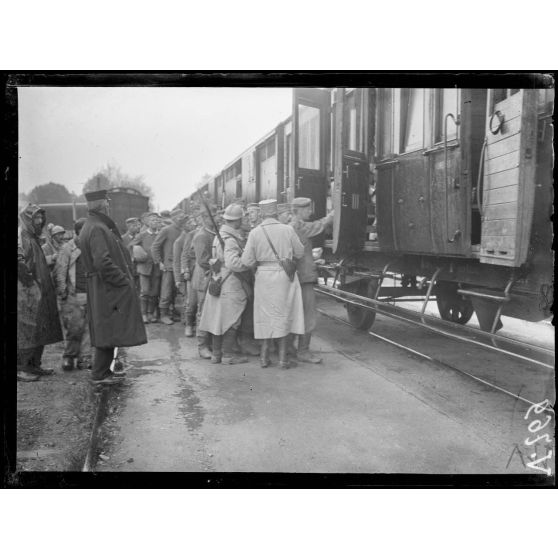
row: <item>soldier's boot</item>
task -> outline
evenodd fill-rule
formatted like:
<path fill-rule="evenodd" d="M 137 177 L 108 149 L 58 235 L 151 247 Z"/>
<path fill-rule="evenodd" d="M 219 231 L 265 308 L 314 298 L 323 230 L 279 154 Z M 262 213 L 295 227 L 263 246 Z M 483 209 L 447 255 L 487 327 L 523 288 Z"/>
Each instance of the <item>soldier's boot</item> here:
<path fill-rule="evenodd" d="M 237 356 L 234 354 L 234 350 L 236 343 L 237 331 L 231 327 L 230 329 L 226 331 L 223 337 L 222 348 L 222 356 L 221 363 L 230 365 L 248 363 L 248 358 L 241 356 Z"/>
<path fill-rule="evenodd" d="M 65 371 L 70 371 L 74 370 L 74 358 L 70 356 L 65 356 L 67 357 L 63 357 L 63 361 L 62 368 Z"/>
<path fill-rule="evenodd" d="M 295 335 L 293 334 L 289 334 L 288 336 L 287 347 L 287 354 L 290 360 L 297 360 L 297 349 L 295 345 L 294 344 Z"/>
<path fill-rule="evenodd" d="M 211 359 L 211 363 L 216 364 L 221 363 L 222 359 L 222 346 L 223 336 L 215 335 L 214 334 L 213 339 L 212 347 L 213 347 Z"/>
<path fill-rule="evenodd" d="M 188 337 L 194 337 L 195 333 L 194 329 L 195 323 L 195 317 L 190 314 L 186 314 L 185 336 Z"/>
<path fill-rule="evenodd" d="M 148 302 L 146 299 L 142 298 L 143 299 L 140 299 L 141 310 L 142 318 L 144 324 L 149 323 L 148 312 Z"/>
<path fill-rule="evenodd" d="M 209 336 L 208 332 L 204 332 L 198 331 L 198 337 L 197 335 L 198 343 L 198 353 L 201 358 L 207 359 L 211 359 L 212 354 L 209 348 Z"/>
<path fill-rule="evenodd" d="M 154 299 L 150 297 L 147 301 L 147 316 L 150 324 L 151 323 L 155 323 L 159 320 L 158 319 L 156 315 L 156 304 Z"/>
<path fill-rule="evenodd" d="M 322 358 L 313 353 L 309 349 L 311 338 L 311 333 L 307 333 L 299 336 L 299 344 L 297 356 L 298 361 L 307 363 L 318 364 L 322 362 Z"/>
<path fill-rule="evenodd" d="M 170 316 L 169 315 L 169 309 L 167 308 L 160 308 L 161 316 L 161 320 L 160 318 L 161 323 L 165 324 L 166 325 L 171 325 L 174 323 Z"/>
<path fill-rule="evenodd" d="M 260 364 L 262 368 L 267 368 L 271 363 L 269 356 L 270 348 L 270 343 L 273 341 L 269 339 L 264 339 L 261 344 L 260 353 Z"/>
<path fill-rule="evenodd" d="M 238 343 L 243 354 L 254 356 L 260 356 L 260 349 L 256 342 L 253 340 L 251 336 L 245 333 L 240 332 L 238 338 Z"/>
<path fill-rule="evenodd" d="M 296 364 L 290 362 L 287 352 L 288 336 L 284 336 L 278 340 L 278 345 L 279 367 L 282 369 L 288 369 L 292 367 L 296 366 Z"/>

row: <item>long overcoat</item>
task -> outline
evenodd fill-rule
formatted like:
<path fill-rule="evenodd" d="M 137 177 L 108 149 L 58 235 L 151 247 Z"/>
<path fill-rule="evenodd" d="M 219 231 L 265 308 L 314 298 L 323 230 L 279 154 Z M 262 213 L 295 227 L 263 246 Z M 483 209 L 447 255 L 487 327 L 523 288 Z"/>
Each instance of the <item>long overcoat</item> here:
<path fill-rule="evenodd" d="M 33 229 L 33 218 L 40 212 L 44 214 L 44 210 L 35 205 L 29 205 L 20 213 L 20 225 L 21 231 L 18 246 L 18 262 L 23 264 L 32 275 L 34 280 L 28 288 L 18 280 L 17 307 L 18 311 L 17 328 L 17 350 L 25 350 L 58 342 L 63 340 L 63 336 L 57 307 L 56 296 L 51 274 L 41 247 L 39 238 Z"/>
<path fill-rule="evenodd" d="M 305 334 L 303 307 L 300 284 L 297 275 L 291 282 L 284 269 L 280 266 L 264 233 L 265 228 L 280 258 L 300 259 L 304 253 L 304 248 L 293 228 L 280 222 L 273 218 L 265 218 L 262 223 L 250 232 L 241 262 L 248 267 L 257 267 L 255 279 L 254 316 L 254 330 L 255 338 L 260 339 L 280 338 L 290 334 Z"/>
<path fill-rule="evenodd" d="M 81 255 L 87 278 L 89 321 L 92 346 L 102 348 L 134 346 L 147 343 L 147 337 L 141 314 L 139 298 L 135 288 L 131 259 L 128 251 L 124 245 L 114 222 L 104 214 L 90 211 L 80 235 Z"/>
<path fill-rule="evenodd" d="M 221 245 L 219 239 L 215 238 L 213 242 L 213 258 L 221 261 L 221 268 L 219 273 L 213 274 L 215 278 L 221 277 L 222 285 L 220 296 L 216 297 L 207 292 L 199 325 L 200 331 L 207 331 L 215 335 L 222 335 L 232 327 L 240 323 L 241 316 L 246 306 L 250 292 L 250 278 L 244 276 L 250 273 L 250 269 L 241 262 L 241 257 L 244 244 L 241 231 L 224 224 L 219 231 L 224 243 L 224 251 Z"/>

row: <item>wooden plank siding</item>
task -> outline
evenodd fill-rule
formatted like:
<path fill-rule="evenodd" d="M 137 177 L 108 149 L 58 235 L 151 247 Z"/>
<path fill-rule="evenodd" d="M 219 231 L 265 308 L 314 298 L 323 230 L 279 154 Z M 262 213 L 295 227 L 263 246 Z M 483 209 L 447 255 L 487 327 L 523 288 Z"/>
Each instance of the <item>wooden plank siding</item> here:
<path fill-rule="evenodd" d="M 493 107 L 488 104 L 486 131 L 487 142 L 482 203 L 482 211 L 481 262 L 517 267 L 524 263 L 527 258 L 532 219 L 535 187 L 534 180 L 534 169 L 536 145 L 536 92 L 532 90 L 521 90 L 511 96 L 496 103 Z M 496 135 L 490 131 L 490 118 L 497 111 L 504 116 L 504 122 L 501 129 Z"/>

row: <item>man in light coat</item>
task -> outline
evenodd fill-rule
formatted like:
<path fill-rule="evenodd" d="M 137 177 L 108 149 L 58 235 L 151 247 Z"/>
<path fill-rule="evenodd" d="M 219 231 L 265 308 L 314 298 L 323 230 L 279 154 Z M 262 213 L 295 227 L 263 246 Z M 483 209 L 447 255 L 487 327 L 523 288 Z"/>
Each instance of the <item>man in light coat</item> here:
<path fill-rule="evenodd" d="M 293 260 L 301 258 L 304 253 L 304 248 L 293 229 L 288 225 L 284 225 L 277 220 L 277 200 L 264 200 L 260 202 L 262 221 L 249 235 L 241 261 L 246 267 L 256 268 L 254 310 L 254 325 L 255 339 L 263 339 L 260 357 L 261 367 L 269 366 L 269 353 L 271 339 L 279 339 L 279 364 L 281 368 L 289 368 L 290 364 L 287 355 L 287 339 L 289 334 L 304 334 L 304 315 L 300 285 L 296 273 L 292 282 L 280 261 L 286 258 Z"/>
<path fill-rule="evenodd" d="M 80 247 L 87 279 L 88 309 L 91 343 L 95 348 L 94 361 L 92 371 L 92 383 L 106 385 L 117 383 L 121 380 L 110 369 L 116 348 L 141 345 L 147 343 L 146 331 L 142 319 L 138 294 L 135 288 L 132 263 L 128 250 L 123 245 L 120 234 L 114 222 L 109 216 L 109 202 L 106 189 L 85 194 L 88 206 L 88 216 L 80 235 Z"/>
<path fill-rule="evenodd" d="M 213 278 L 221 281 L 221 292 L 217 297 L 207 291 L 199 326 L 201 330 L 210 332 L 213 336 L 213 346 L 212 363 L 233 364 L 247 363 L 248 359 L 234 354 L 237 335 L 241 322 L 242 316 L 251 295 L 250 269 L 241 262 L 242 251 L 245 243 L 241 229 L 243 211 L 241 205 L 231 204 L 225 210 L 223 216 L 225 223 L 220 228 L 221 241 L 218 237 L 214 237 L 212 249 Z M 220 245 L 222 239 L 224 246 Z"/>
<path fill-rule="evenodd" d="M 75 237 L 64 246 L 56 262 L 54 274 L 57 294 L 61 301 L 61 314 L 65 337 L 65 348 L 63 354 L 63 370 L 70 371 L 74 369 L 76 358 L 78 369 L 84 369 L 91 368 L 91 348 L 88 323 L 87 308 L 87 282 L 79 245 L 79 236 L 86 219 L 82 218 L 77 220 L 74 226 Z"/>
<path fill-rule="evenodd" d="M 316 307 L 314 286 L 317 281 L 318 275 L 312 252 L 312 238 L 321 234 L 333 224 L 333 211 L 322 219 L 314 221 L 308 221 L 312 212 L 312 199 L 304 197 L 294 198 L 292 205 L 293 214 L 290 225 L 296 232 L 304 248 L 304 255 L 297 263 L 297 272 L 301 286 L 304 311 L 305 332 L 299 339 L 297 355 L 297 359 L 302 362 L 307 362 L 317 364 L 323 360 L 309 350 L 312 333 L 316 326 Z"/>

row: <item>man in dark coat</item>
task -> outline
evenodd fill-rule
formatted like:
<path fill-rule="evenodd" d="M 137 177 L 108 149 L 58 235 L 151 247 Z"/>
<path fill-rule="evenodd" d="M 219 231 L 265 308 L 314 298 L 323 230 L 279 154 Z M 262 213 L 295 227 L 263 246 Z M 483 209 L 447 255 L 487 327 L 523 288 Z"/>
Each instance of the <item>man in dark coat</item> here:
<path fill-rule="evenodd" d="M 63 339 L 54 286 L 50 272 L 39 239 L 46 224 L 45 211 L 36 205 L 29 205 L 20 213 L 20 233 L 18 241 L 18 312 L 17 327 L 18 379 L 24 381 L 37 381 L 40 375 L 50 375 L 54 370 L 42 368 L 41 363 L 44 346 L 62 341 Z"/>
<path fill-rule="evenodd" d="M 193 285 L 192 278 L 195 267 L 195 252 L 192 243 L 194 237 L 201 228 L 197 222 L 201 223 L 201 217 L 197 214 L 196 217 L 192 218 L 190 226 L 191 230 L 186 233 L 182 250 L 181 259 L 181 268 L 183 271 L 183 277 L 185 282 L 187 295 L 184 309 L 185 319 L 185 337 L 194 337 L 194 330 L 196 326 L 196 316 L 198 304 L 198 291 Z"/>
<path fill-rule="evenodd" d="M 87 279 L 88 305 L 91 344 L 95 349 L 92 377 L 94 383 L 107 385 L 118 382 L 121 378 L 116 377 L 110 370 L 115 348 L 140 345 L 147 343 L 146 331 L 142 320 L 139 299 L 135 289 L 132 262 L 128 251 L 123 244 L 117 227 L 108 215 L 109 203 L 106 190 L 100 190 L 85 194 L 89 210 L 88 217 L 80 236 L 80 246 Z"/>

